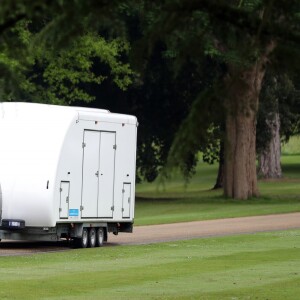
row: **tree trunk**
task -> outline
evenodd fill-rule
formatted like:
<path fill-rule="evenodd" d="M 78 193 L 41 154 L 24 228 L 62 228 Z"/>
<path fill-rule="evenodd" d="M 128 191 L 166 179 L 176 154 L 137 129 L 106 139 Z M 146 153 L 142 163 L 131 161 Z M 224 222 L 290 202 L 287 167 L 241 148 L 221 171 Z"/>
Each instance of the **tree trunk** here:
<path fill-rule="evenodd" d="M 225 146 L 225 157 L 224 190 L 225 196 L 240 199 L 247 199 L 253 196 L 258 196 L 257 178 L 256 171 L 256 115 L 258 107 L 258 100 L 265 71 L 260 64 L 246 71 L 235 70 L 231 70 L 226 80 L 228 96 L 226 100 L 226 123 Z"/>
<path fill-rule="evenodd" d="M 214 185 L 213 189 L 216 189 L 223 188 L 224 176 L 224 143 L 225 142 L 221 141 L 219 155 L 219 164 L 218 173 L 215 185 Z"/>
<path fill-rule="evenodd" d="M 266 45 L 265 50 L 253 65 L 244 69 L 229 66 L 228 76 L 225 80 L 226 94 L 225 102 L 226 112 L 225 154 L 224 191 L 225 196 L 231 197 L 237 199 L 247 199 L 251 197 L 259 195 L 257 183 L 256 164 L 256 117 L 258 108 L 259 98 L 266 67 L 270 53 L 274 50 L 276 43 L 271 41 Z"/>
<path fill-rule="evenodd" d="M 264 151 L 260 154 L 259 163 L 259 170 L 258 174 L 264 178 L 278 178 L 282 177 L 282 172 L 280 160 L 281 153 L 280 134 L 280 120 L 279 113 L 275 113 L 273 120 L 266 120 L 267 124 L 270 129 L 271 133 L 271 138 L 270 142 Z"/>

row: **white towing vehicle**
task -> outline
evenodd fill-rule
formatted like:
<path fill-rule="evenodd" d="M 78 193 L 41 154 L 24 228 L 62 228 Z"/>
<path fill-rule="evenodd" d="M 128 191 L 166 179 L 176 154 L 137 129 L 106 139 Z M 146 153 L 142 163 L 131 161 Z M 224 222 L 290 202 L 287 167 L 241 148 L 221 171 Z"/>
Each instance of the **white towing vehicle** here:
<path fill-rule="evenodd" d="M 137 119 L 133 116 L 111 113 L 105 110 L 77 107 L 68 107 L 28 103 L 0 103 L 0 239 L 19 240 L 57 241 L 63 238 L 75 240 L 77 247 L 87 247 L 102 246 L 107 239 L 109 233 L 132 232 L 134 219 L 137 123 Z"/>

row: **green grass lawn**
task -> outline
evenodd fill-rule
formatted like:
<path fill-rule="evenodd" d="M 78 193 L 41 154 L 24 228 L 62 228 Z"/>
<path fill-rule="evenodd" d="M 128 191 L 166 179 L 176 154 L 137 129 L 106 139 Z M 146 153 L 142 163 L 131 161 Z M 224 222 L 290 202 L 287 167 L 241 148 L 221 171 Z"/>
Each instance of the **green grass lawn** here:
<path fill-rule="evenodd" d="M 293 136 L 289 141 L 289 142 L 282 145 L 282 154 L 285 155 L 291 155 L 300 154 L 300 135 L 296 136 Z"/>
<path fill-rule="evenodd" d="M 0 299 L 133 299 L 281 299 L 299 299 L 300 291 L 300 230 L 291 230 L 283 232 L 275 232 L 202 239 L 147 245 L 97 248 L 91 249 L 74 250 L 66 252 L 18 257 L 0 257 Z"/>
<path fill-rule="evenodd" d="M 281 213 L 300 211 L 300 154 L 293 154 L 287 155 L 282 156 L 282 164 L 284 177 L 279 180 L 259 180 L 259 187 L 261 194 L 260 198 L 255 198 L 245 201 L 238 201 L 224 198 L 221 190 L 215 191 L 211 190 L 215 182 L 217 171 L 217 165 L 210 165 L 203 163 L 198 164 L 196 174 L 186 187 L 180 175 L 175 175 L 172 179 L 163 186 L 159 182 L 138 184 L 137 186 L 136 215 L 135 224 L 141 225 L 178 222 L 246 216 Z"/>

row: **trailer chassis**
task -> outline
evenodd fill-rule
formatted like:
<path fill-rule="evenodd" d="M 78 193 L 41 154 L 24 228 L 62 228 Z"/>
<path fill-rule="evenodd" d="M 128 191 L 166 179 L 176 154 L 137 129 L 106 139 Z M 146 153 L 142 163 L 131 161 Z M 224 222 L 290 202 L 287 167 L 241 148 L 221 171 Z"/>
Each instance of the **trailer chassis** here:
<path fill-rule="evenodd" d="M 72 240 L 75 242 L 75 246 L 79 248 L 94 247 L 101 247 L 108 239 L 108 233 L 112 233 L 116 235 L 120 232 L 132 232 L 133 227 L 133 223 L 127 222 L 87 222 L 65 223 L 57 223 L 55 227 L 30 227 L 25 226 L 25 222 L 21 220 L 2 220 L 0 228 L 0 240 L 15 240 L 48 241 L 59 241 L 63 239 Z"/>

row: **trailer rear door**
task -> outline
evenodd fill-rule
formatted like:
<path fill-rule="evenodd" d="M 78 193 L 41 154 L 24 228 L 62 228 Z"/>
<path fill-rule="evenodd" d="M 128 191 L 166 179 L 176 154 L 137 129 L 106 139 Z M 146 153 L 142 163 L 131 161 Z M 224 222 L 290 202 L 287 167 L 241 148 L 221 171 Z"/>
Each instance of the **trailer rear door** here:
<path fill-rule="evenodd" d="M 116 132 L 101 131 L 100 148 L 100 154 L 99 177 L 99 186 L 98 209 L 98 217 L 103 218 L 113 218 L 114 202 L 114 190 L 115 168 L 115 163 L 116 141 Z"/>
<path fill-rule="evenodd" d="M 82 177 L 82 208 L 81 206 L 82 214 L 82 218 L 97 218 L 98 192 L 99 166 L 99 158 L 100 136 L 100 131 L 84 130 L 83 151 L 83 164 Z"/>

